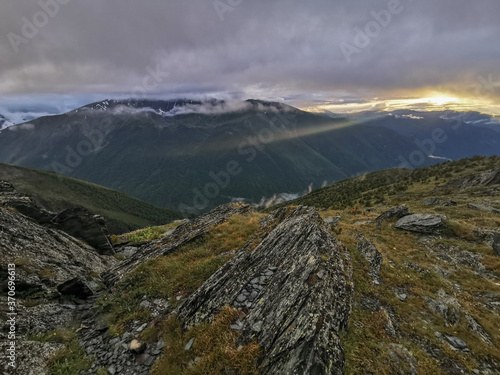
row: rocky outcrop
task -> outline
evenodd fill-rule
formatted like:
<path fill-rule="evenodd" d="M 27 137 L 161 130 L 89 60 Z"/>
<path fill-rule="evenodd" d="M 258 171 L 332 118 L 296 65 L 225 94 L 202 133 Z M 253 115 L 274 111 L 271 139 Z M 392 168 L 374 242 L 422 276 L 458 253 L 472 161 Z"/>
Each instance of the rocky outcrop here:
<path fill-rule="evenodd" d="M 374 284 L 379 285 L 381 281 L 379 274 L 381 265 L 383 260 L 381 253 L 379 252 L 371 241 L 367 240 L 365 236 L 361 234 L 359 234 L 355 237 L 357 241 L 356 244 L 356 248 L 365 259 L 369 262 L 370 268 L 369 274 L 372 279 Z"/>
<path fill-rule="evenodd" d="M 444 207 L 452 206 L 456 206 L 457 202 L 450 199 L 435 197 L 431 198 L 428 198 L 419 203 L 422 205 L 429 206 L 446 206 Z"/>
<path fill-rule="evenodd" d="M 440 186 L 433 190 L 433 192 L 441 192 L 450 189 L 455 191 L 461 189 L 478 186 L 485 186 L 500 185 L 500 168 L 496 168 L 487 171 L 476 173 L 450 181 L 444 185 Z"/>
<path fill-rule="evenodd" d="M 106 285 L 111 286 L 121 278 L 125 274 L 131 271 L 147 260 L 171 253 L 181 246 L 186 244 L 208 233 L 211 228 L 221 224 L 236 214 L 243 214 L 249 210 L 249 205 L 233 204 L 227 204 L 219 207 L 199 217 L 176 228 L 173 232 L 162 239 L 155 241 L 149 242 L 140 247 L 135 253 L 117 266 L 101 275 Z"/>
<path fill-rule="evenodd" d="M 338 333 L 346 327 L 351 310 L 353 294 L 352 269 L 349 253 L 326 228 L 317 211 L 312 208 L 298 207 L 274 228 L 255 249 L 242 249 L 179 307 L 178 312 L 187 327 L 212 319 L 223 306 L 241 307 L 243 315 L 234 325 L 234 329 L 241 330 L 240 340 L 242 344 L 255 340 L 266 354 L 260 361 L 262 374 L 343 374 L 344 356 Z M 280 209 L 271 216 L 283 217 L 289 209 Z"/>
<path fill-rule="evenodd" d="M 96 249 L 101 255 L 112 255 L 115 253 L 112 245 L 109 239 L 109 233 L 107 230 L 104 220 L 101 216 L 92 214 L 84 208 L 76 207 L 77 208 L 68 209 L 61 212 L 52 219 L 52 222 L 60 229 L 84 241 Z"/>
<path fill-rule="evenodd" d="M 500 209 L 495 208 L 491 206 L 480 204 L 467 204 L 467 207 L 471 209 L 476 210 L 490 212 L 498 214 L 500 214 Z"/>
<path fill-rule="evenodd" d="M 91 286 L 97 289 L 97 284 L 89 275 L 93 272 L 101 272 L 117 262 L 113 257 L 103 258 L 93 248 L 61 231 L 42 226 L 17 213 L 5 208 L 0 208 L 0 263 L 4 266 L 10 263 L 16 264 L 17 288 L 18 295 L 25 297 L 39 295 L 49 296 L 55 292 L 57 285 L 75 277 L 87 278 Z M 3 287 L 7 279 L 5 276 L 1 281 Z"/>
<path fill-rule="evenodd" d="M 32 219 L 37 223 L 51 228 L 61 230 L 85 242 L 93 247 L 102 255 L 111 255 L 115 254 L 113 247 L 109 239 L 109 233 L 104 220 L 100 215 L 95 215 L 83 208 L 77 207 L 65 210 L 59 213 L 59 214 L 45 210 L 39 206 L 29 197 L 16 191 L 13 185 L 5 181 L 0 181 L 0 206 L 9 207 L 14 209 L 23 215 Z"/>
<path fill-rule="evenodd" d="M 431 311 L 440 316 L 445 320 L 447 324 L 451 326 L 455 326 L 460 320 L 462 307 L 459 303 L 456 298 L 453 297 L 446 294 L 442 289 L 437 292 L 437 300 L 430 297 L 425 297 L 424 299 L 427 305 Z"/>
<path fill-rule="evenodd" d="M 386 220 L 397 219 L 401 218 L 410 214 L 408 209 L 405 205 L 401 205 L 384 212 L 375 219 L 376 222 L 379 227 L 382 223 L 382 222 Z"/>
<path fill-rule="evenodd" d="M 404 217 L 400 219 L 396 222 L 395 228 L 399 229 L 418 233 L 429 234 L 436 233 L 447 227 L 443 221 L 442 217 L 438 215 L 428 214 L 413 214 Z"/>

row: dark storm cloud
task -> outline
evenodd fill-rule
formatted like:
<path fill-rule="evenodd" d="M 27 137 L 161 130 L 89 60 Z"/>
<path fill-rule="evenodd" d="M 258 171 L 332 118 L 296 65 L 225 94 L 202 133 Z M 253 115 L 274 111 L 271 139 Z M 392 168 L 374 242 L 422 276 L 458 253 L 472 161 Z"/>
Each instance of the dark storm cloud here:
<path fill-rule="evenodd" d="M 432 88 L 475 95 L 479 76 L 486 78 L 491 74 L 493 82 L 500 82 L 500 22 L 500 2 L 496 0 L 421 0 L 381 1 L 313 0 L 308 2 L 292 0 L 265 1 L 261 0 L 147 0 L 143 1 L 125 0 L 58 0 L 43 0 L 39 3 L 53 4 L 43 12 L 50 13 L 45 23 L 41 5 L 36 1 L 3 0 L 0 5 L 0 95 L 54 94 L 128 96 L 132 92 L 153 95 L 168 95 L 216 93 L 231 96 L 286 98 L 298 95 L 313 99 L 317 93 L 330 93 L 337 97 L 351 98 L 382 95 L 392 92 L 410 92 L 415 89 Z M 26 25 L 26 20 L 35 25 L 37 35 L 23 35 L 23 30 L 35 32 Z M 366 32 L 367 26 L 373 37 L 360 36 L 357 28 Z M 500 87 L 493 86 L 489 92 L 499 95 Z M 374 12 L 382 16 L 378 22 Z"/>

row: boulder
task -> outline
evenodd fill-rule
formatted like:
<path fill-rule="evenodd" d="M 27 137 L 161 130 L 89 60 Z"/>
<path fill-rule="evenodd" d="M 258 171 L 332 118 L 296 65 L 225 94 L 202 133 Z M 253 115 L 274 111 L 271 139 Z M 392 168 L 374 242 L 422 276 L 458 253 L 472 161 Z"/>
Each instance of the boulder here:
<path fill-rule="evenodd" d="M 240 331 L 239 344 L 244 345 L 255 340 L 267 356 L 258 359 L 263 374 L 342 374 L 345 360 L 339 337 L 341 331 L 345 329 L 352 309 L 353 290 L 352 269 L 349 252 L 332 234 L 315 209 L 299 206 L 292 213 L 287 207 L 274 212 L 270 218 L 284 218 L 252 251 L 242 249 L 213 275 L 179 307 L 178 313 L 187 328 L 199 323 L 210 321 L 224 306 L 241 307 L 244 314 L 232 324 Z"/>
<path fill-rule="evenodd" d="M 76 207 L 77 208 L 68 209 L 61 212 L 51 220 L 57 227 L 75 237 L 84 241 L 97 250 L 100 255 L 111 255 L 116 254 L 109 239 L 109 234 L 105 224 L 104 220 L 101 216 L 93 214 L 84 208 Z"/>
<path fill-rule="evenodd" d="M 383 221 L 393 219 L 398 219 L 406 216 L 410 214 L 408 209 L 405 205 L 401 205 L 384 212 L 375 219 L 376 222 L 380 225 Z"/>
<path fill-rule="evenodd" d="M 446 340 L 454 349 L 468 351 L 468 349 L 467 345 L 465 341 L 455 336 L 446 335 L 444 336 Z"/>
<path fill-rule="evenodd" d="M 395 228 L 399 229 L 413 232 L 426 234 L 430 234 L 438 232 L 446 227 L 446 225 L 443 221 L 442 217 L 438 215 L 428 214 L 413 214 L 404 217 L 400 219 L 396 222 Z"/>

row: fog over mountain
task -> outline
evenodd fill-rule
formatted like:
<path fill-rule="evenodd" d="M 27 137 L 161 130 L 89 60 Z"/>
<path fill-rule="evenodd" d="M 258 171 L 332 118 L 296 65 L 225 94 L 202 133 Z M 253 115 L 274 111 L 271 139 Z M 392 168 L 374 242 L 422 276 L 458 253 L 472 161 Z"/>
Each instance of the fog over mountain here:
<path fill-rule="evenodd" d="M 154 0 L 139 3 L 129 0 L 70 2 L 23 2 L 7 0 L 0 3 L 0 45 L 0 94 L 7 99 L 12 96 L 47 103 L 46 95 L 60 96 L 57 102 L 69 99 L 83 104 L 107 98 L 147 97 L 174 98 L 193 95 L 237 99 L 254 98 L 285 101 L 299 107 L 332 105 L 344 107 L 356 103 L 381 107 L 394 105 L 394 100 L 404 100 L 408 106 L 414 99 L 433 97 L 459 98 L 462 106 L 474 103 L 490 108 L 498 103 L 499 91 L 498 39 L 500 35 L 498 20 L 500 5 L 497 0 L 483 0 L 479 7 L 466 0 L 419 1 L 391 0 L 335 2 L 322 0 L 306 3 L 296 0 L 258 1 L 211 1 L 169 2 Z"/>

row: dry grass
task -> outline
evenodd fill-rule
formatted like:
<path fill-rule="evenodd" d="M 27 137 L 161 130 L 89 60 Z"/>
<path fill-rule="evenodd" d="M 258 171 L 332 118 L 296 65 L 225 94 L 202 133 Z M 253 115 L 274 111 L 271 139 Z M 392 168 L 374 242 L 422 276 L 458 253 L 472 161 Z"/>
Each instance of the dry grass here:
<path fill-rule="evenodd" d="M 204 237 L 179 249 L 172 254 L 151 260 L 141 265 L 118 284 L 116 290 L 100 298 L 99 303 L 110 315 L 111 330 L 117 334 L 125 332 L 129 324 L 134 320 L 147 321 L 150 315 L 148 310 L 139 306 L 143 296 L 145 295 L 151 298 L 163 298 L 170 299 L 170 304 L 174 306 L 179 303 L 175 297 L 188 295 L 193 292 L 226 262 L 231 258 L 230 254 L 224 254 L 242 248 L 260 229 L 259 219 L 261 214 L 250 213 L 242 215 L 235 215 L 226 222 L 214 228 Z"/>
<path fill-rule="evenodd" d="M 151 371 L 151 375 L 212 375 L 227 374 L 256 375 L 258 371 L 255 363 L 260 351 L 259 347 L 255 342 L 240 347 L 237 342 L 239 332 L 230 329 L 231 322 L 237 318 L 240 312 L 229 307 L 224 307 L 215 318 L 213 322 L 196 326 L 187 331 L 183 330 L 181 322 L 174 316 L 169 317 L 161 325 L 161 329 L 164 333 L 163 338 L 165 345 L 164 354 L 154 365 Z M 195 339 L 192 349 L 188 351 L 184 350 L 185 345 L 191 338 Z"/>

